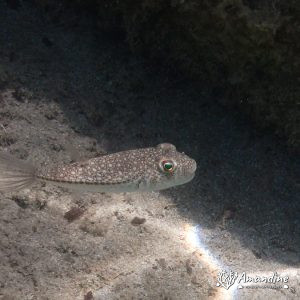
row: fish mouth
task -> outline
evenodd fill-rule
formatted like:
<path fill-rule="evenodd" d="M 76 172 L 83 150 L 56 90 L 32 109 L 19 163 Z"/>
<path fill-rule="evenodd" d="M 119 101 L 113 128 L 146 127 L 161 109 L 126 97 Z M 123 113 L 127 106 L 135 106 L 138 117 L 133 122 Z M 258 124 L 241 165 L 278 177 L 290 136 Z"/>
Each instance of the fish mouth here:
<path fill-rule="evenodd" d="M 195 176 L 195 172 L 193 172 L 189 177 L 188 175 L 187 182 L 188 182 L 192 180 Z"/>
<path fill-rule="evenodd" d="M 195 173 L 197 168 L 197 164 L 195 160 L 193 160 L 192 167 L 192 172 Z M 194 175 L 195 175 L 195 174 L 194 173 Z"/>

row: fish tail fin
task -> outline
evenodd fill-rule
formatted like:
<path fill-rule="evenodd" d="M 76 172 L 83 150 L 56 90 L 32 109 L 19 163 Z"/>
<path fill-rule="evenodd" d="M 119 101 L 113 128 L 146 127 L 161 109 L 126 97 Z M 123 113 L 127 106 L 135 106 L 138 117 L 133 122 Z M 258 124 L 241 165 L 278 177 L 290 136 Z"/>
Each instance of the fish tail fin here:
<path fill-rule="evenodd" d="M 0 191 L 4 192 L 20 190 L 29 186 L 35 182 L 36 178 L 36 171 L 34 167 L 28 163 L 24 162 L 4 153 L 0 153 Z"/>

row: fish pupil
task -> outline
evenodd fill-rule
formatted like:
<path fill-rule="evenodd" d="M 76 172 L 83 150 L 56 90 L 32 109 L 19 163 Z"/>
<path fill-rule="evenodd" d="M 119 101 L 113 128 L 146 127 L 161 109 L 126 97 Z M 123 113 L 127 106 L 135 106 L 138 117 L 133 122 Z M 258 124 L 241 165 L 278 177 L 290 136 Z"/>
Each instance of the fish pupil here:
<path fill-rule="evenodd" d="M 164 169 L 168 171 L 171 171 L 173 168 L 173 164 L 169 162 L 165 162 L 164 165 Z"/>

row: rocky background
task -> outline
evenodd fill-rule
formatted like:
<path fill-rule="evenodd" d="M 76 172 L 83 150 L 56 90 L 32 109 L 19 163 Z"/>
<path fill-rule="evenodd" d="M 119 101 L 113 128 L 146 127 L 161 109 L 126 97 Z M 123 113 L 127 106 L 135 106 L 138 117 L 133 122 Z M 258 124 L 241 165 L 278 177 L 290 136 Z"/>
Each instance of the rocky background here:
<path fill-rule="evenodd" d="M 231 109 L 238 108 L 242 114 L 246 115 L 260 127 L 285 137 L 290 145 L 296 147 L 300 146 L 300 112 L 299 107 L 300 89 L 299 85 L 300 75 L 300 2 L 296 0 L 264 0 L 258 1 L 234 0 L 126 0 L 62 1 L 36 0 L 45 10 L 50 11 L 55 21 L 64 18 L 64 11 L 71 9 L 90 9 L 96 14 L 98 31 L 106 31 L 108 35 L 126 39 L 132 51 L 144 55 L 157 63 L 166 65 L 173 72 L 178 72 L 194 81 L 195 85 L 211 95 L 214 101 L 228 105 Z"/>

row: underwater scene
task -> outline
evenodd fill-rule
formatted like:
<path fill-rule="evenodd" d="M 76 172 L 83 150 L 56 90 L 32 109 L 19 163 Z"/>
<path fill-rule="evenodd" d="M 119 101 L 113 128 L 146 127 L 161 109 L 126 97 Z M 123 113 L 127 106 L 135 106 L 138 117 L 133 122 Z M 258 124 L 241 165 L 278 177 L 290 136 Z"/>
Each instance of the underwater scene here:
<path fill-rule="evenodd" d="M 123 0 L 58 1 L 48 0 L 0 0 L 0 300 L 95 300 L 300 299 L 300 206 L 299 179 L 300 113 L 299 109 L 300 85 L 300 1 L 192 0 Z"/>

